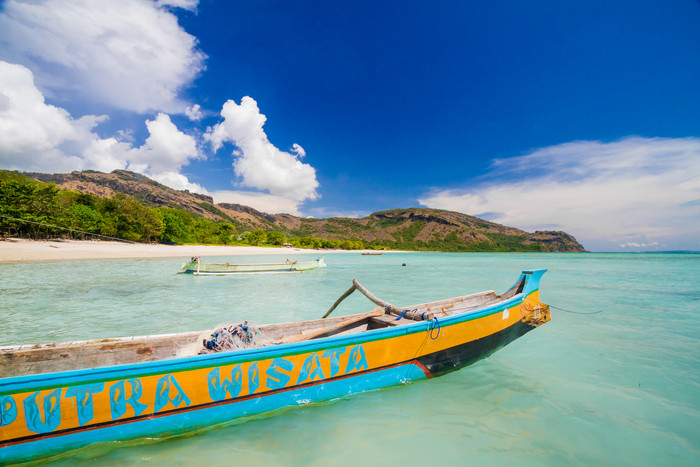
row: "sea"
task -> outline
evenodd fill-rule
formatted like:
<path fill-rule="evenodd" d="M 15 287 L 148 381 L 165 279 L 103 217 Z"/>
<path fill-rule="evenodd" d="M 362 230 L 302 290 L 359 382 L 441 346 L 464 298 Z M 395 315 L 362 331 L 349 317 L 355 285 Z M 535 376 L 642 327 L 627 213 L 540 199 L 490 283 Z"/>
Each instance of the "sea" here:
<path fill-rule="evenodd" d="M 552 320 L 477 363 L 444 376 L 399 387 L 358 394 L 325 403 L 282 410 L 269 415 L 212 427 L 193 435 L 164 439 L 147 439 L 93 446 L 45 464 L 54 466 L 130 465 L 401 466 L 467 465 L 484 466 L 641 466 L 700 466 L 700 253 L 389 253 L 371 256 L 342 253 L 326 255 L 327 268 L 297 274 L 197 277 L 177 273 L 184 258 L 69 261 L 1 264 L 0 272 L 0 345 L 54 342 L 211 329 L 222 323 L 266 324 L 320 318 L 356 279 L 378 297 L 400 307 L 487 290 L 506 291 L 518 278 L 521 270 L 546 268 L 540 291 L 542 301 L 552 306 Z M 356 292 L 335 309 L 332 316 L 367 311 L 375 306 Z M 317 258 L 291 251 L 279 256 L 246 256 L 233 258 L 239 262 L 269 262 Z M 205 261 L 234 261 L 229 257 L 207 257 Z"/>

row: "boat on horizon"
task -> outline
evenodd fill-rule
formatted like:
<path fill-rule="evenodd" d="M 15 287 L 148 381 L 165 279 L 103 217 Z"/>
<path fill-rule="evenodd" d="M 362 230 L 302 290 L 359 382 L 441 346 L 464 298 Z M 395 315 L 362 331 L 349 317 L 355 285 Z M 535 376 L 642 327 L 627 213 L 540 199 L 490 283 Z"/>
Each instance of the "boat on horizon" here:
<path fill-rule="evenodd" d="M 500 296 L 492 290 L 400 308 L 375 296 L 355 280 L 321 319 L 257 326 L 246 323 L 224 325 L 211 330 L 162 335 L 0 347 L 0 464 L 45 460 L 97 443 L 114 443 L 126 440 L 164 438 L 207 429 L 216 425 L 269 413 L 281 408 L 324 402 L 362 392 L 381 389 L 439 376 L 474 363 L 551 319 L 548 306 L 540 302 L 539 282 L 546 270 L 524 270 L 514 285 Z M 329 314 L 356 289 L 378 306 L 369 312 L 329 318 Z"/>
<path fill-rule="evenodd" d="M 297 273 L 311 270 L 326 266 L 325 261 L 323 257 L 310 261 L 292 261 L 288 259 L 283 263 L 236 264 L 224 263 L 210 263 L 202 262 L 199 257 L 192 257 L 190 261 L 182 265 L 179 273 L 198 275 L 222 275 L 245 274 L 276 273 Z"/>

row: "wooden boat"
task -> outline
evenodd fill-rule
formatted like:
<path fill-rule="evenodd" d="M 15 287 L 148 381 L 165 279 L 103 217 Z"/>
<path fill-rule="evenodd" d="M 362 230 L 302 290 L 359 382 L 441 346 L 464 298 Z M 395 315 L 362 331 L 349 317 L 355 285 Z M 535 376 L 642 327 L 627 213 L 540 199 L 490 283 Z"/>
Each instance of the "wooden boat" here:
<path fill-rule="evenodd" d="M 216 263 L 202 263 L 199 257 L 193 257 L 189 262 L 184 264 L 179 272 L 188 274 L 199 275 L 221 275 L 242 274 L 265 273 L 291 273 L 307 271 L 326 266 L 323 256 L 313 261 L 292 261 L 288 259 L 283 263 L 242 264 Z"/>
<path fill-rule="evenodd" d="M 360 392 L 384 388 L 442 375 L 481 359 L 550 319 L 549 307 L 539 301 L 539 281 L 545 270 L 525 270 L 512 288 L 500 295 L 490 291 L 400 308 L 377 298 L 354 280 L 351 288 L 340 297 L 322 319 L 256 327 L 245 324 L 209 331 L 52 344 L 0 347 L 0 464 L 42 459 L 92 444 L 139 438 L 165 437 L 210 427 L 238 418 L 259 415 L 284 407 L 327 401 Z M 353 290 L 359 290 L 379 306 L 368 312 L 346 316 L 326 318 Z M 222 350 L 223 335 L 240 337 L 238 350 Z"/>

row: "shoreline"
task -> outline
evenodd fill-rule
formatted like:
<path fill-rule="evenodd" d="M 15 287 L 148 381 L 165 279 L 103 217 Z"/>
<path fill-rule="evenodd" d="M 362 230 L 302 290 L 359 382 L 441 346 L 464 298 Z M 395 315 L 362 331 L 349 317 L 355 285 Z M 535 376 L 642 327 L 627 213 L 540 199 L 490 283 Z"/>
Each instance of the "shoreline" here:
<path fill-rule="evenodd" d="M 342 253 L 350 253 L 377 252 L 373 250 L 330 250 L 244 246 L 192 245 L 176 245 L 129 243 L 113 241 L 71 240 L 54 240 L 50 241 L 19 239 L 10 239 L 6 241 L 0 241 L 0 264 L 8 263 L 101 259 L 126 259 L 180 257 L 187 258 L 195 256 L 239 256 L 262 255 L 298 255 L 305 254 L 322 255 Z M 388 250 L 380 253 L 389 253 Z"/>

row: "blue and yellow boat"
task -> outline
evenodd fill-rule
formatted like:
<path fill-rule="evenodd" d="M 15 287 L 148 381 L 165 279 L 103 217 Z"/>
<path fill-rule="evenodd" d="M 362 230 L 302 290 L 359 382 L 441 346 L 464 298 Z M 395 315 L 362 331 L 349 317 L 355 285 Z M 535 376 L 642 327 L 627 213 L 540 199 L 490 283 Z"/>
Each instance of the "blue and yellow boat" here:
<path fill-rule="evenodd" d="M 357 282 L 334 304 L 329 313 L 351 292 L 358 289 L 379 306 L 369 312 L 353 315 L 256 327 L 248 325 L 225 326 L 209 331 L 52 344 L 0 347 L 0 465 L 48 458 L 89 445 L 122 440 L 173 436 L 286 407 L 326 401 L 356 393 L 399 385 L 440 375 L 464 367 L 488 355 L 550 319 L 549 307 L 539 301 L 539 282 L 545 270 L 525 270 L 512 288 L 500 295 L 490 291 L 401 308 L 378 299 Z"/>

